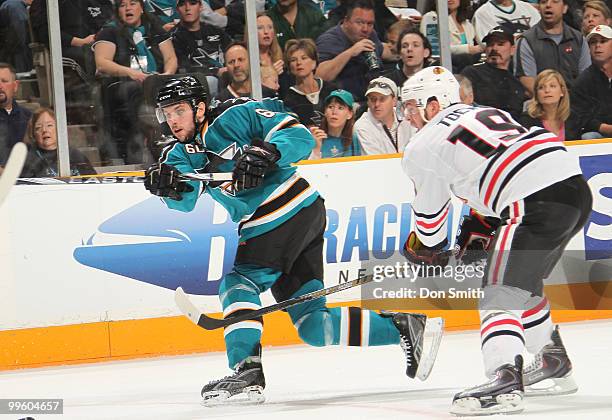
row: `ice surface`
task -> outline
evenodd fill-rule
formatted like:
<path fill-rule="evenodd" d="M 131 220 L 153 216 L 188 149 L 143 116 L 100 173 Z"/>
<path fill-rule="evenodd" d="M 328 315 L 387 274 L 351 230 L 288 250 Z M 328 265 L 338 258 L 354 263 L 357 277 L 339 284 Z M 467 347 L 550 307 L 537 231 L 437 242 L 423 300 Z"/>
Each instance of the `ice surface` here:
<path fill-rule="evenodd" d="M 461 333 L 448 333 L 443 339 L 437 363 L 428 381 L 411 380 L 404 375 L 404 358 L 399 346 L 360 348 L 296 346 L 264 350 L 264 369 L 267 381 L 266 404 L 254 406 L 229 406 L 210 408 L 201 406 L 199 392 L 205 382 L 227 374 L 225 354 L 218 353 L 14 371 L 0 373 L 0 398 L 65 398 L 64 416 L 32 416 L 38 419 L 219 419 L 239 418 L 247 420 L 266 419 L 425 419 L 456 418 L 448 413 L 453 394 L 464 387 L 481 383 L 484 379 L 477 331 Z M 527 398 L 521 419 L 612 419 L 612 321 L 595 321 L 561 325 L 561 333 L 574 365 L 574 376 L 580 388 L 578 393 L 568 396 Z M 0 418 L 15 419 L 26 416 L 0 416 Z M 504 415 L 485 418 L 510 418 Z"/>

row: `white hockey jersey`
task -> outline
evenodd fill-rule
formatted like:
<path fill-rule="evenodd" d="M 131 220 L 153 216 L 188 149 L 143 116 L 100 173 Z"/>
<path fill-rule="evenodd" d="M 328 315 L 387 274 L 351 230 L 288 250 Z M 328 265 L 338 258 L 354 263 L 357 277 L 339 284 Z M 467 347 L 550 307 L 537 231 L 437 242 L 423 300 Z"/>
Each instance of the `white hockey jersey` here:
<path fill-rule="evenodd" d="M 553 133 L 538 127 L 528 130 L 513 120 L 509 114 L 498 109 L 455 104 L 442 111 L 415 135 L 405 149 L 402 164 L 404 170 L 414 183 L 415 198 L 412 204 L 415 215 L 415 229 L 418 237 L 425 246 L 437 245 L 446 239 L 446 223 L 451 192 L 481 214 L 499 217 L 502 211 L 510 204 L 555 183 L 581 173 L 578 159 L 567 152 L 564 146 Z"/>

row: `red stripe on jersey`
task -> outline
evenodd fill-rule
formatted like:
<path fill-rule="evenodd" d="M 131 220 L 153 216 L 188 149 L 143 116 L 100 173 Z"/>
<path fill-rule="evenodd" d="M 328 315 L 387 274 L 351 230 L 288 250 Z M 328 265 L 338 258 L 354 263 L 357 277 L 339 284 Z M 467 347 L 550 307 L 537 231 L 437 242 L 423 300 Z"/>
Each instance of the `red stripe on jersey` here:
<path fill-rule="evenodd" d="M 490 181 L 485 194 L 484 203 L 488 206 L 495 186 L 500 177 L 503 170 L 515 160 L 522 154 L 523 154 L 533 147 L 544 143 L 553 142 L 559 142 L 558 137 L 545 139 L 529 141 L 516 150 L 501 163 L 499 165 Z"/>
<path fill-rule="evenodd" d="M 504 252 L 506 248 L 506 244 L 508 237 L 508 235 L 513 225 L 517 223 L 518 219 L 522 216 L 519 215 L 519 207 L 518 202 L 513 202 L 511 208 L 515 214 L 510 218 L 510 222 L 507 226 L 501 227 L 504 231 L 499 249 L 497 250 L 498 254 L 495 263 L 492 279 L 492 283 L 493 285 L 497 284 L 499 271 Z"/>
<path fill-rule="evenodd" d="M 530 316 L 535 314 L 541 310 L 546 306 L 548 302 L 546 298 L 543 298 L 543 299 L 538 305 L 533 308 L 526 311 L 522 313 L 522 318 L 526 318 Z"/>
<path fill-rule="evenodd" d="M 437 227 L 439 225 L 445 220 L 451 206 L 447 206 L 446 211 L 436 220 L 430 223 L 429 223 L 422 221 L 417 220 L 416 222 L 417 226 L 428 229 Z"/>
<path fill-rule="evenodd" d="M 489 324 L 483 329 L 481 331 L 481 337 L 491 328 L 496 326 L 503 325 L 513 325 L 518 327 L 523 331 L 524 331 L 523 324 L 518 321 L 514 319 L 500 319 L 502 320 L 495 321 Z"/>

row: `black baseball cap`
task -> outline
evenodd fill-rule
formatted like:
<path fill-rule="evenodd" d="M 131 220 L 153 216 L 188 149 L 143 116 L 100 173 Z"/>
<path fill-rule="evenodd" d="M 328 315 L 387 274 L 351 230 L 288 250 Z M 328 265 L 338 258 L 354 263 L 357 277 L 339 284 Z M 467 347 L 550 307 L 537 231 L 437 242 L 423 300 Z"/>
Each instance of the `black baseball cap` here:
<path fill-rule="evenodd" d="M 502 26 L 497 26 L 488 32 L 486 36 L 482 39 L 483 43 L 488 43 L 491 38 L 496 38 L 506 40 L 513 44 L 514 44 L 514 33 L 506 27 Z"/>

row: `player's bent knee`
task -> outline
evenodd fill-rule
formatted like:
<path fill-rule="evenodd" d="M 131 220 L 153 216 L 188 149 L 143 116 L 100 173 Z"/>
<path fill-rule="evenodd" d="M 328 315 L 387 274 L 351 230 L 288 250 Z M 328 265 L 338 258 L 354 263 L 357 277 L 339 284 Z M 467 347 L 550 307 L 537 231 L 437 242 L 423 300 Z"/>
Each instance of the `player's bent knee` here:
<path fill-rule="evenodd" d="M 333 344 L 334 333 L 332 319 L 331 315 L 326 311 L 319 311 L 306 315 L 295 323 L 300 339 L 305 343 L 312 346 L 321 347 Z"/>

